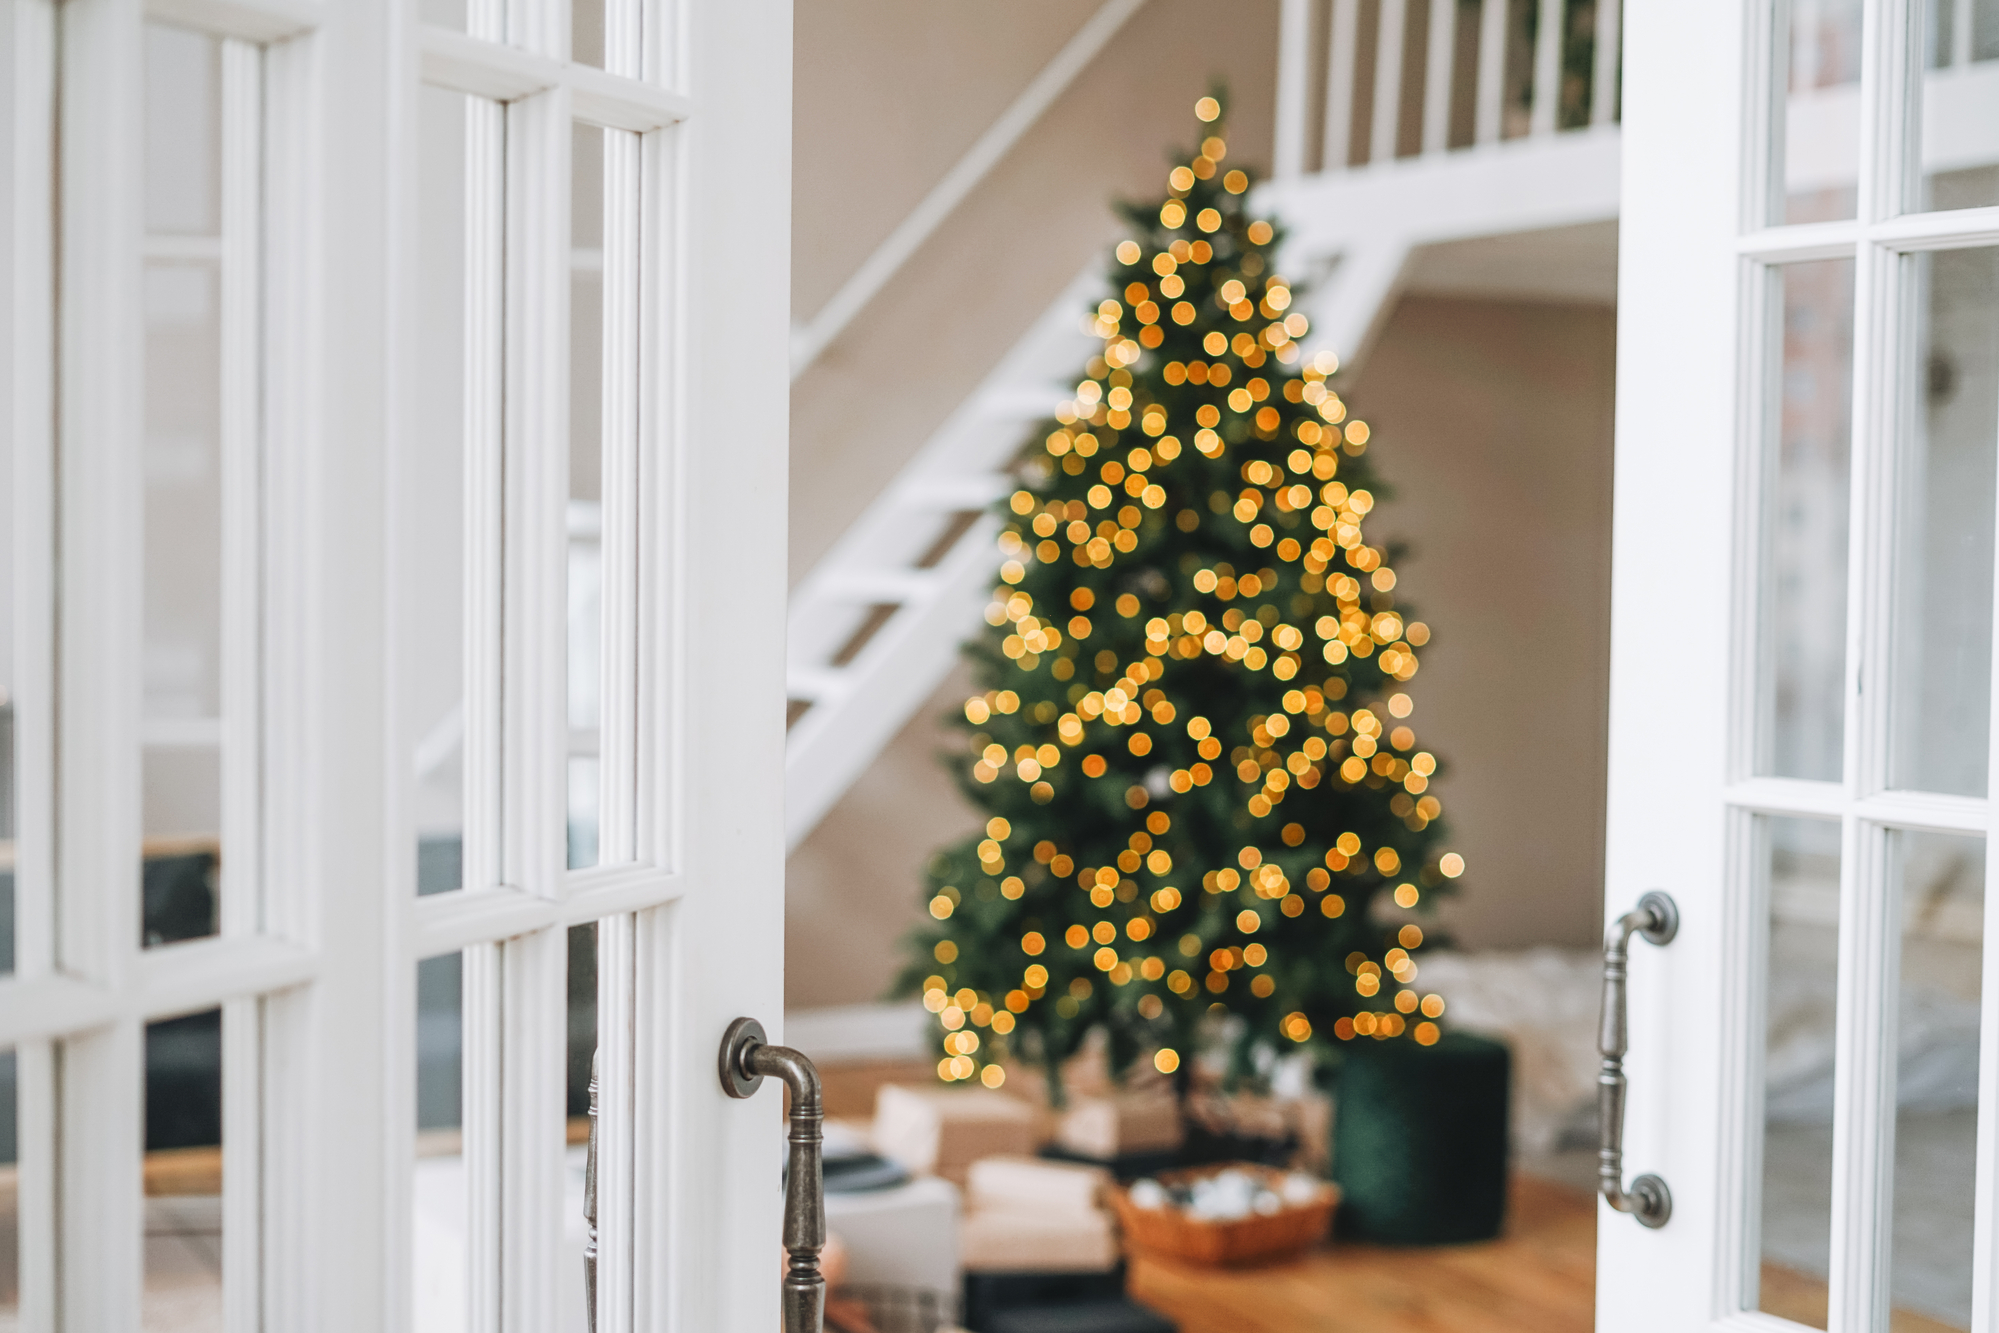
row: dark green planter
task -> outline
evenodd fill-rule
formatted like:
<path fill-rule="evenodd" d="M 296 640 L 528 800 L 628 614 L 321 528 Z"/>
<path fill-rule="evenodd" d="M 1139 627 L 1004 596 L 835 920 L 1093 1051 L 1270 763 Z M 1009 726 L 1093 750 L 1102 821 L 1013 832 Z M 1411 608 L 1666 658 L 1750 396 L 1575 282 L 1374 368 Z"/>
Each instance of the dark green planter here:
<path fill-rule="evenodd" d="M 1451 1033 L 1427 1049 L 1407 1039 L 1353 1041 L 1342 1046 L 1333 1139 L 1333 1177 L 1344 1192 L 1337 1215 L 1340 1235 L 1389 1244 L 1445 1244 L 1485 1240 L 1498 1236 L 1504 1221 L 1508 1164 L 1510 1053 L 1503 1044 L 1481 1037 Z"/>

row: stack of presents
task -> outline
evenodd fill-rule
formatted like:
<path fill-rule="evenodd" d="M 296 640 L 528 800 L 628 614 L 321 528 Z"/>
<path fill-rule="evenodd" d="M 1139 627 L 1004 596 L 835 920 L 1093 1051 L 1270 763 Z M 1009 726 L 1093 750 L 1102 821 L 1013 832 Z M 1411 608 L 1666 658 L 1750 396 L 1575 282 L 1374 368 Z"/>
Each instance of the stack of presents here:
<path fill-rule="evenodd" d="M 1195 1263 L 1246 1263 L 1287 1257 L 1325 1238 L 1338 1191 L 1320 1178 L 1330 1118 L 1324 1098 L 1243 1099 L 1193 1123 L 1194 1145 L 1169 1086 L 1163 1083 L 1124 1090 L 1072 1091 L 1059 1111 L 1008 1088 L 887 1085 L 879 1090 L 872 1122 L 829 1122 L 826 1207 L 833 1240 L 826 1260 L 835 1291 L 827 1326 L 842 1333 L 929 1333 L 959 1325 L 973 1333 L 1174 1333 L 1172 1321 L 1128 1298 L 1127 1258 L 1136 1253 Z M 1320 1145 L 1317 1162 L 1300 1145 Z"/>

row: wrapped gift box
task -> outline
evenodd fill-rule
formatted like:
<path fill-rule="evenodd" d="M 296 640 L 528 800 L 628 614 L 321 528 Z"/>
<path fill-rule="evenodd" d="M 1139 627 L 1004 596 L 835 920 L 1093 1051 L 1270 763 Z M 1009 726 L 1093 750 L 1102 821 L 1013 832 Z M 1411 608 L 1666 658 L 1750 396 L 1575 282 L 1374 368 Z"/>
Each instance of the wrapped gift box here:
<path fill-rule="evenodd" d="M 1056 1162 L 1037 1157 L 995 1156 L 976 1161 L 968 1171 L 967 1190 L 969 1207 L 1078 1215 L 1095 1213 L 1102 1207 L 1110 1181 L 1108 1172 L 1094 1167 Z"/>
<path fill-rule="evenodd" d="M 1040 1213 L 981 1207 L 967 1214 L 959 1230 L 962 1263 L 967 1272 L 1100 1272 L 1115 1268 L 1119 1257 L 1117 1234 L 1111 1217 L 1100 1209 L 1077 1213 Z"/>
<path fill-rule="evenodd" d="M 923 1088 L 891 1084 L 878 1090 L 872 1137 L 877 1151 L 916 1172 L 938 1175 L 962 1184 L 975 1160 L 996 1155 L 1030 1155 L 1038 1145 L 1041 1118 L 1031 1104 L 1004 1091 L 981 1088 Z"/>
<path fill-rule="evenodd" d="M 1184 1129 L 1177 1101 L 1165 1090 L 1141 1090 L 1096 1096 L 1075 1096 L 1057 1119 L 1055 1141 L 1068 1152 L 1101 1162 L 1147 1154 L 1169 1153 L 1179 1148 L 1184 1140 Z"/>

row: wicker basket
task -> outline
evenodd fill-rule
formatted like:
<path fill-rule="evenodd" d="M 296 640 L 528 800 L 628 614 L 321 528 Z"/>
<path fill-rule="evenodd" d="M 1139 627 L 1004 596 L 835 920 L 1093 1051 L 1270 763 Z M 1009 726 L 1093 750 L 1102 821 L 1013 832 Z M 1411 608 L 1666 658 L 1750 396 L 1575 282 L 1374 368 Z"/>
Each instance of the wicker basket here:
<path fill-rule="evenodd" d="M 1122 1226 L 1126 1245 L 1132 1252 L 1211 1266 L 1246 1266 L 1290 1259 L 1326 1239 L 1340 1194 L 1337 1185 L 1321 1183 L 1318 1198 L 1307 1204 L 1286 1204 L 1282 1211 L 1229 1220 L 1196 1219 L 1179 1207 L 1143 1208 L 1133 1203 L 1125 1187 L 1113 1189 L 1111 1199 Z M 1225 1163 L 1212 1166 L 1160 1174 L 1158 1178 L 1165 1185 L 1183 1184 L 1232 1169 L 1263 1178 L 1274 1190 L 1288 1173 L 1251 1163 Z"/>

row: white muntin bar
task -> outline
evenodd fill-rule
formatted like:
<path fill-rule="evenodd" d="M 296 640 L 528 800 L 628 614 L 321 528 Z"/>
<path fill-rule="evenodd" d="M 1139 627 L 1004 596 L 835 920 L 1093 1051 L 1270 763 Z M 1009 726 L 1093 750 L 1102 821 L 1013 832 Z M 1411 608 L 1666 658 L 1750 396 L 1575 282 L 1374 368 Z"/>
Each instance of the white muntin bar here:
<path fill-rule="evenodd" d="M 573 131 L 568 90 L 561 87 L 507 105 L 505 414 L 504 593 L 507 614 L 501 635 L 503 746 L 500 841 L 503 882 L 551 899 L 560 897 L 567 859 L 567 529 L 569 393 L 571 151 Z"/>
<path fill-rule="evenodd" d="M 505 260 L 506 108 L 481 98 L 466 98 L 463 533 L 463 691 L 464 695 L 462 885 L 473 890 L 502 884 L 500 851 L 503 673 L 501 645 L 504 580 L 503 522 L 506 265 Z"/>
<path fill-rule="evenodd" d="M 45 976 L 54 969 L 55 613 L 55 362 L 54 210 L 56 93 L 56 9 L 52 0 L 13 4 L 0 19 L 6 39 L 0 46 L 11 58 L 11 210 L 5 220 L 9 334 L 8 391 L 12 510 L 5 514 L 12 546 L 13 654 L 9 675 L 14 704 L 14 976 L 23 980 Z"/>
<path fill-rule="evenodd" d="M 1351 145 L 1357 80 L 1359 0 L 1333 0 L 1328 36 L 1328 73 L 1321 170 L 1331 172 L 1345 170 L 1351 163 Z"/>
<path fill-rule="evenodd" d="M 638 492 L 641 457 L 639 386 L 641 311 L 646 302 L 640 256 L 643 144 L 638 134 L 607 129 L 603 133 L 602 409 L 601 470 L 601 640 L 599 662 L 599 865 L 627 864 L 636 856 L 637 770 Z"/>
<path fill-rule="evenodd" d="M 1401 99 L 1403 52 L 1407 23 L 1406 0 L 1379 0 L 1375 74 L 1370 138 L 1369 165 L 1391 162 L 1396 155 Z"/>
<path fill-rule="evenodd" d="M 262 389 L 262 73 L 260 48 L 226 38 L 220 49 L 220 440 L 222 543 L 220 602 L 221 804 L 218 894 L 220 933 L 240 938 L 261 926 L 263 746 L 262 638 L 265 566 Z"/>
<path fill-rule="evenodd" d="M 1426 153 L 1444 152 L 1448 146 L 1456 31 L 1457 0 L 1430 0 L 1425 75 L 1422 151 Z"/>

